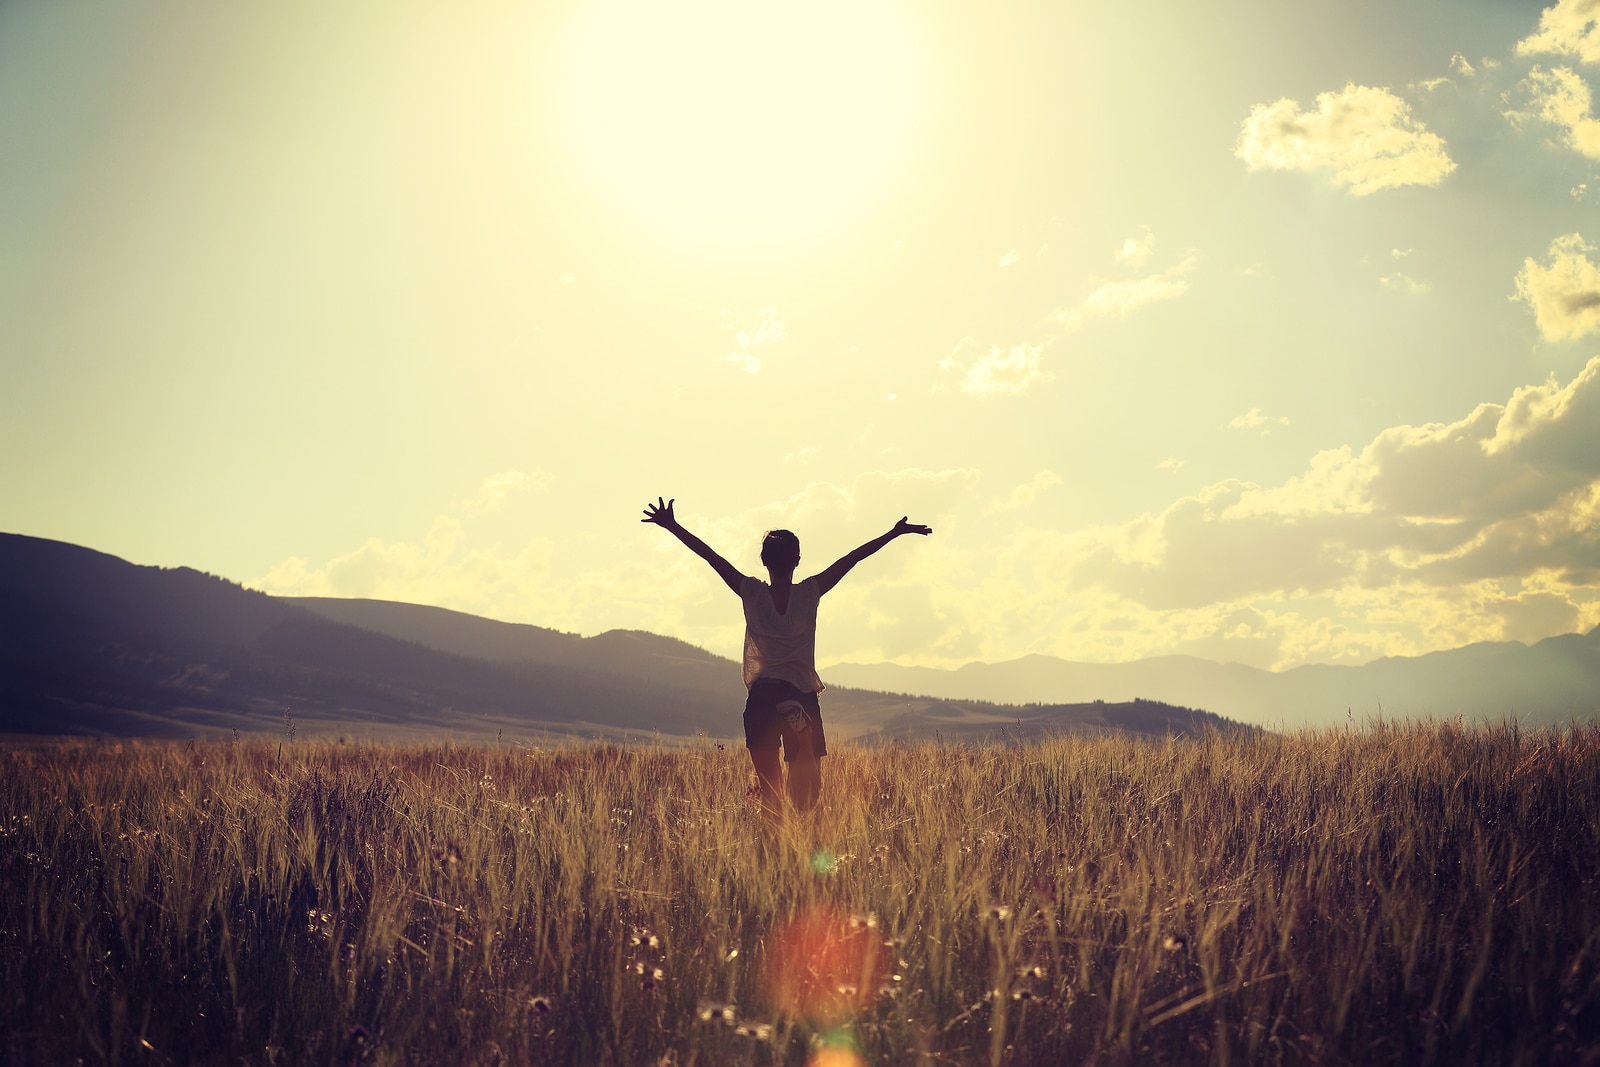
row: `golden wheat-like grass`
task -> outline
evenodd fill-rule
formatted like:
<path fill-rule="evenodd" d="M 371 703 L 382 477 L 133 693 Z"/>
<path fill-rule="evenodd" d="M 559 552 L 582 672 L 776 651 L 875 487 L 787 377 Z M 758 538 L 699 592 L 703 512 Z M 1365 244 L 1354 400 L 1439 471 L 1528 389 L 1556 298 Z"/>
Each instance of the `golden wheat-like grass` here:
<path fill-rule="evenodd" d="M 0 1053 L 8 1062 L 211 1063 L 931 1064 L 1444 1062 L 1563 1063 L 1600 1055 L 1600 727 L 1538 732 L 1432 723 L 1351 731 L 1159 742 L 1067 736 L 1025 746 L 844 746 L 825 762 L 825 808 L 765 840 L 744 752 L 736 747 L 505 746 L 73 742 L 15 745 L 0 753 L 0 973 L 6 992 Z"/>

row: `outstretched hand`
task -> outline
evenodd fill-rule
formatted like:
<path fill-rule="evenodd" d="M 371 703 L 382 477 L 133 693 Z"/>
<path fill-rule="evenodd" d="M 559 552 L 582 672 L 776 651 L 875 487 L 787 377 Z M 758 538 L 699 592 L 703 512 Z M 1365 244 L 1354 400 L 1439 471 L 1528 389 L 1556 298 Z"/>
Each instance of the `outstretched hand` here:
<path fill-rule="evenodd" d="M 645 517 L 639 521 L 645 523 L 653 523 L 669 529 L 676 525 L 673 507 L 676 499 L 668 500 L 658 497 L 658 501 L 653 504 L 647 503 L 644 513 Z"/>
<path fill-rule="evenodd" d="M 925 536 L 932 533 L 932 528 L 925 525 L 909 523 L 904 515 L 897 523 L 891 532 L 892 536 L 897 536 L 914 533 Z"/>

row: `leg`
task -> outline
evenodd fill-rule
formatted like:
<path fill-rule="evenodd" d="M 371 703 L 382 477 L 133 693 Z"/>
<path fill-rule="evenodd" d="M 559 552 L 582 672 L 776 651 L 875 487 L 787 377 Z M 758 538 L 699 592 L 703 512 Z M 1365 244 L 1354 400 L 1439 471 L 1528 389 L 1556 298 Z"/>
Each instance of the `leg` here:
<path fill-rule="evenodd" d="M 788 797 L 798 812 L 805 813 L 814 809 L 820 800 L 821 786 L 820 761 L 817 757 L 808 753 L 788 763 Z"/>
<path fill-rule="evenodd" d="M 769 749 L 750 749 L 751 760 L 757 775 L 759 795 L 765 824 L 769 831 L 776 831 L 781 824 L 783 816 L 780 792 L 783 774 L 779 752 L 775 746 Z"/>

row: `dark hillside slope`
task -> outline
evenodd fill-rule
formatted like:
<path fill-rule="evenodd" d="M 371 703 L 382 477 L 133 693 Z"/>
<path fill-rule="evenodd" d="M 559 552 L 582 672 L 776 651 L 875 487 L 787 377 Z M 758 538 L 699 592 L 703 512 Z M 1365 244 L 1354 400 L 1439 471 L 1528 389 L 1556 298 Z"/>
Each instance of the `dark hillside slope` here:
<path fill-rule="evenodd" d="M 642 631 L 613 630 L 589 638 L 531 625 L 501 622 L 437 607 L 364 599 L 310 598 L 279 598 L 284 602 L 330 619 L 445 652 L 504 663 L 566 666 L 628 677 L 648 684 L 693 691 L 713 700 L 741 708 L 744 692 L 738 664 L 686 642 Z"/>
<path fill-rule="evenodd" d="M 738 664 L 677 639 L 640 631 L 613 630 L 587 639 L 523 624 L 504 623 L 443 609 L 383 601 L 291 597 L 288 602 L 328 617 L 444 650 L 475 650 L 476 654 L 509 662 L 574 665 L 597 670 L 603 669 L 652 683 L 665 679 L 685 690 L 699 693 L 737 717 L 744 693 Z M 894 696 L 868 690 L 830 687 L 823 696 L 825 721 L 848 736 L 887 740 L 898 738 L 1026 738 L 1059 731 L 1124 732 L 1152 736 L 1238 729 L 1240 725 L 1214 715 L 1167 703 L 1137 700 L 1113 704 L 1091 701 L 1018 707 L 975 700 L 952 700 Z"/>
<path fill-rule="evenodd" d="M 736 737 L 741 731 L 739 713 L 744 693 L 736 664 L 674 639 L 631 630 L 588 638 L 413 605 L 276 599 L 195 570 L 142 567 L 73 545 L 0 533 L 0 733 L 184 736 L 280 730 L 288 708 L 299 730 L 367 736 L 507 736 L 515 740 L 546 733 Z M 1181 707 L 1129 715 L 1120 726 L 1116 709 L 1007 709 L 981 703 L 830 689 L 826 713 L 836 737 L 876 732 L 890 724 L 902 736 L 934 721 L 952 735 L 1048 719 L 1048 729 L 1124 729 L 1157 734 L 1190 732 L 1201 721 Z"/>
<path fill-rule="evenodd" d="M 256 731 L 280 727 L 286 706 L 304 727 L 405 733 L 450 731 L 472 734 L 539 729 L 602 728 L 687 735 L 726 726 L 726 716 L 697 693 L 667 680 L 651 685 L 564 664 L 520 665 L 473 660 L 323 618 L 296 606 L 193 570 L 140 567 L 77 546 L 0 534 L 0 732 L 186 735 L 198 729 Z"/>

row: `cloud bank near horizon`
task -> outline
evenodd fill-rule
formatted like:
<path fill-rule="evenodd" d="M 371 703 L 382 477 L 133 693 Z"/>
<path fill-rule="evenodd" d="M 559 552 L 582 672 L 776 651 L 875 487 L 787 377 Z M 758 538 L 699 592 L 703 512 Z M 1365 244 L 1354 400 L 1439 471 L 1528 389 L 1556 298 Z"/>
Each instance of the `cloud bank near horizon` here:
<path fill-rule="evenodd" d="M 1277 668 L 1428 652 L 1482 640 L 1530 640 L 1600 625 L 1600 356 L 1569 381 L 1526 385 L 1501 402 L 1483 403 L 1453 422 L 1392 426 L 1364 445 L 1319 451 L 1300 473 L 1272 487 L 1226 478 L 1179 497 L 1164 508 L 1117 524 L 1060 530 L 1029 523 L 1027 511 L 1060 477 L 1048 470 L 1000 495 L 979 493 L 980 473 L 973 469 L 872 471 L 843 486 L 825 481 L 734 515 L 683 515 L 688 525 L 748 573 L 760 573 L 753 553 L 763 530 L 783 525 L 801 532 L 804 574 L 817 570 L 905 514 L 935 526 L 935 536 L 893 545 L 859 567 L 824 603 L 818 653 L 825 662 L 894 660 L 944 666 L 1044 653 L 1080 660 L 1113 661 L 1180 652 Z M 568 573 L 550 542 L 535 539 L 512 549 L 467 546 L 471 509 L 457 508 L 415 542 L 373 540 L 320 566 L 290 558 L 250 584 L 276 594 L 374 597 L 420 602 L 580 632 L 620 627 L 654 630 L 735 656 L 742 631 L 738 605 L 701 561 L 653 526 L 638 531 L 645 561 Z M 507 483 L 501 474 L 485 483 L 478 500 Z"/>

